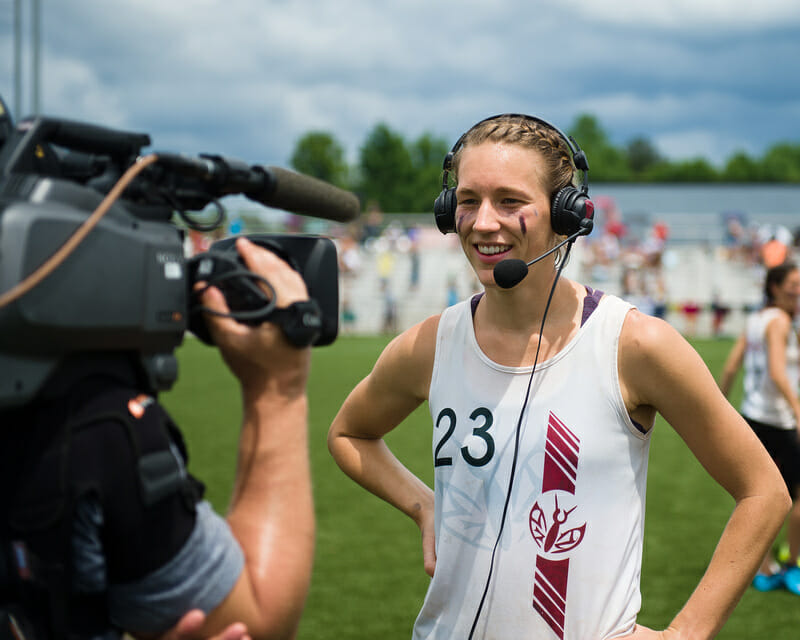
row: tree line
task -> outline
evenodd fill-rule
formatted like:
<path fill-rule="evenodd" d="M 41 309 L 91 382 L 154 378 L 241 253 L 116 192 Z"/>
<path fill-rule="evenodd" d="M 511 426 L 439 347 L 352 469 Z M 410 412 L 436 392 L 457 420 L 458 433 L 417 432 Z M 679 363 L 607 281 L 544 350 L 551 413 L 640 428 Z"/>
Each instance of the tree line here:
<path fill-rule="evenodd" d="M 293 169 L 355 192 L 366 205 L 376 205 L 386 212 L 424 213 L 432 211 L 433 201 L 441 189 L 442 161 L 451 146 L 442 138 L 426 133 L 410 141 L 384 123 L 378 123 L 368 134 L 359 151 L 356 164 L 352 167 L 346 160 L 344 148 L 331 132 L 311 131 L 298 138 L 290 160 Z M 639 135 L 623 146 L 614 146 L 594 115 L 584 114 L 577 117 L 573 126 L 565 131 L 577 140 L 589 159 L 592 182 L 651 183 L 708 183 L 715 182 L 738 183 L 800 183 L 800 143 L 779 142 L 769 147 L 761 157 L 754 157 L 740 150 L 730 156 L 721 168 L 716 168 L 704 157 L 673 161 L 664 157 L 647 137 Z"/>

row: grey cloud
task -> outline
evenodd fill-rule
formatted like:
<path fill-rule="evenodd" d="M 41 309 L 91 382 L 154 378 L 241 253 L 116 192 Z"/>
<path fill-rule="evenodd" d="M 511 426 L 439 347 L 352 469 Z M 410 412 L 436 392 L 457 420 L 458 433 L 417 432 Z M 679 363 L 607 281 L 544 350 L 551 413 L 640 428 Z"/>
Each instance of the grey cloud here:
<path fill-rule="evenodd" d="M 46 112 L 150 132 L 157 147 L 226 153 L 254 162 L 286 164 L 298 135 L 314 128 L 334 132 L 353 158 L 369 130 L 380 120 L 409 137 L 428 132 L 452 140 L 479 118 L 501 111 L 529 111 L 567 128 L 579 113 L 595 113 L 616 144 L 638 135 L 649 136 L 671 155 L 696 155 L 695 140 L 714 161 L 723 159 L 728 150 L 743 147 L 757 154 L 776 139 L 797 138 L 800 92 L 794 68 L 800 52 L 800 6 L 793 0 L 766 0 L 732 11 L 728 3 L 670 0 L 653 5 L 625 0 L 543 0 L 534 6 L 522 0 L 425 2 L 421 0 L 376 2 L 353 0 L 292 2 L 244 0 L 189 2 L 185 0 L 72 0 L 68 3 L 44 3 L 44 104 Z M 0 48 L 11 52 L 10 17 L 0 12 Z M 10 102 L 11 64 L 0 68 L 0 90 Z"/>

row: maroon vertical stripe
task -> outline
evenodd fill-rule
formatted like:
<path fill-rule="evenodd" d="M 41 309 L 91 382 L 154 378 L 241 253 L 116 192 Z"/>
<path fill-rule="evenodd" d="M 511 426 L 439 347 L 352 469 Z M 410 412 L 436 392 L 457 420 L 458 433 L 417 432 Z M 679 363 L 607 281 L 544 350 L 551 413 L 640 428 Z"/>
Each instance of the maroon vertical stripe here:
<path fill-rule="evenodd" d="M 543 474 L 543 492 L 559 489 L 574 494 L 578 460 L 579 440 L 557 417 L 551 413 L 549 419 Z"/>
<path fill-rule="evenodd" d="M 533 602 L 533 607 L 542 617 L 558 636 L 563 639 L 564 635 L 567 582 L 569 563 L 569 559 L 555 560 L 550 560 L 538 555 L 536 563 L 536 570 L 534 579 Z"/>

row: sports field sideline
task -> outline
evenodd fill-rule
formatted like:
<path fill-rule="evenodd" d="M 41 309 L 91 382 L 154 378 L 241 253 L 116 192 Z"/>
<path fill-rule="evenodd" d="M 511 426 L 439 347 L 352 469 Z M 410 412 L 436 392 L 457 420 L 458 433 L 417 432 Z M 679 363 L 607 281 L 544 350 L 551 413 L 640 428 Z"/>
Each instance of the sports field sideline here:
<path fill-rule="evenodd" d="M 373 334 L 381 331 L 387 293 L 391 294 L 396 308 L 396 328 L 401 331 L 438 312 L 447 304 L 448 290 L 451 286 L 459 300 L 480 289 L 454 235 L 444 237 L 435 229 L 424 227 L 420 233 L 419 272 L 417 286 L 411 286 L 411 253 L 400 250 L 385 250 L 378 242 L 372 249 L 359 251 L 358 269 L 342 281 L 340 298 L 347 301 L 353 316 L 352 324 L 343 327 L 343 331 L 355 334 Z M 709 337 L 713 334 L 711 306 L 713 302 L 722 303 L 731 309 L 720 329 L 726 335 L 736 335 L 742 330 L 746 309 L 761 303 L 764 272 L 759 266 L 727 259 L 721 246 L 716 247 L 697 244 L 669 246 L 664 255 L 663 275 L 668 309 L 666 319 L 679 330 L 688 332 L 686 317 L 676 309 L 685 303 L 698 304 L 702 310 L 693 329 L 697 337 Z M 609 293 L 622 296 L 622 265 L 618 263 L 600 269 L 588 267 L 586 245 L 577 242 L 564 272 L 564 276 Z"/>
<path fill-rule="evenodd" d="M 339 470 L 326 450 L 327 429 L 345 395 L 369 370 L 390 337 L 341 336 L 333 345 L 314 349 L 310 387 L 311 456 L 317 519 L 317 550 L 311 590 L 298 638 L 302 640 L 408 640 L 429 579 L 423 570 L 418 529 L 409 519 L 357 486 Z M 675 433 L 659 417 L 651 448 L 642 586 L 643 604 L 639 622 L 655 628 L 664 628 L 698 581 L 731 509 L 730 499 L 705 473 Z M 161 398 L 186 435 L 190 456 L 190 469 L 207 484 L 207 497 L 224 513 L 232 485 L 240 418 L 238 387 L 222 363 L 217 351 L 189 338 L 179 350 L 180 374 L 176 387 Z M 760 593 L 750 588 L 719 637 L 724 640 L 786 640 L 800 638 L 800 599 L 786 592 Z M 424 405 L 387 439 L 392 448 L 408 467 L 426 481 L 432 482 L 430 417 Z M 705 339 L 692 341 L 716 377 L 719 373 L 732 339 Z M 737 384 L 732 400 L 737 405 L 741 389 Z"/>

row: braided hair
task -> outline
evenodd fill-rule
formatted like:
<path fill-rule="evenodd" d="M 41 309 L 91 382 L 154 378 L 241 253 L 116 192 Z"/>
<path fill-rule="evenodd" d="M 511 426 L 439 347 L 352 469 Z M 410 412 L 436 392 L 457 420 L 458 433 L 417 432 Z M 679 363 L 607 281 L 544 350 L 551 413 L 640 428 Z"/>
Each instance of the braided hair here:
<path fill-rule="evenodd" d="M 453 157 L 452 172 L 457 182 L 458 170 L 462 152 L 467 147 L 488 141 L 507 144 L 515 144 L 538 152 L 543 161 L 544 169 L 541 179 L 544 191 L 549 194 L 549 200 L 551 207 L 555 195 L 566 186 L 577 186 L 577 170 L 574 164 L 571 152 L 560 133 L 540 120 L 523 115 L 511 114 L 483 121 L 477 124 L 464 135 L 461 145 Z M 558 266 L 563 260 L 562 252 L 560 248 L 555 255 L 554 266 Z M 553 247 L 558 242 L 553 236 Z"/>
<path fill-rule="evenodd" d="M 466 133 L 461 146 L 453 158 L 453 173 L 457 181 L 458 169 L 462 151 L 467 146 L 480 144 L 487 141 L 518 145 L 538 152 L 544 163 L 543 188 L 548 193 L 551 202 L 557 192 L 568 185 L 577 186 L 576 175 L 577 171 L 573 163 L 572 155 L 561 135 L 555 130 L 539 120 L 521 115 L 507 115 L 479 123 Z"/>

